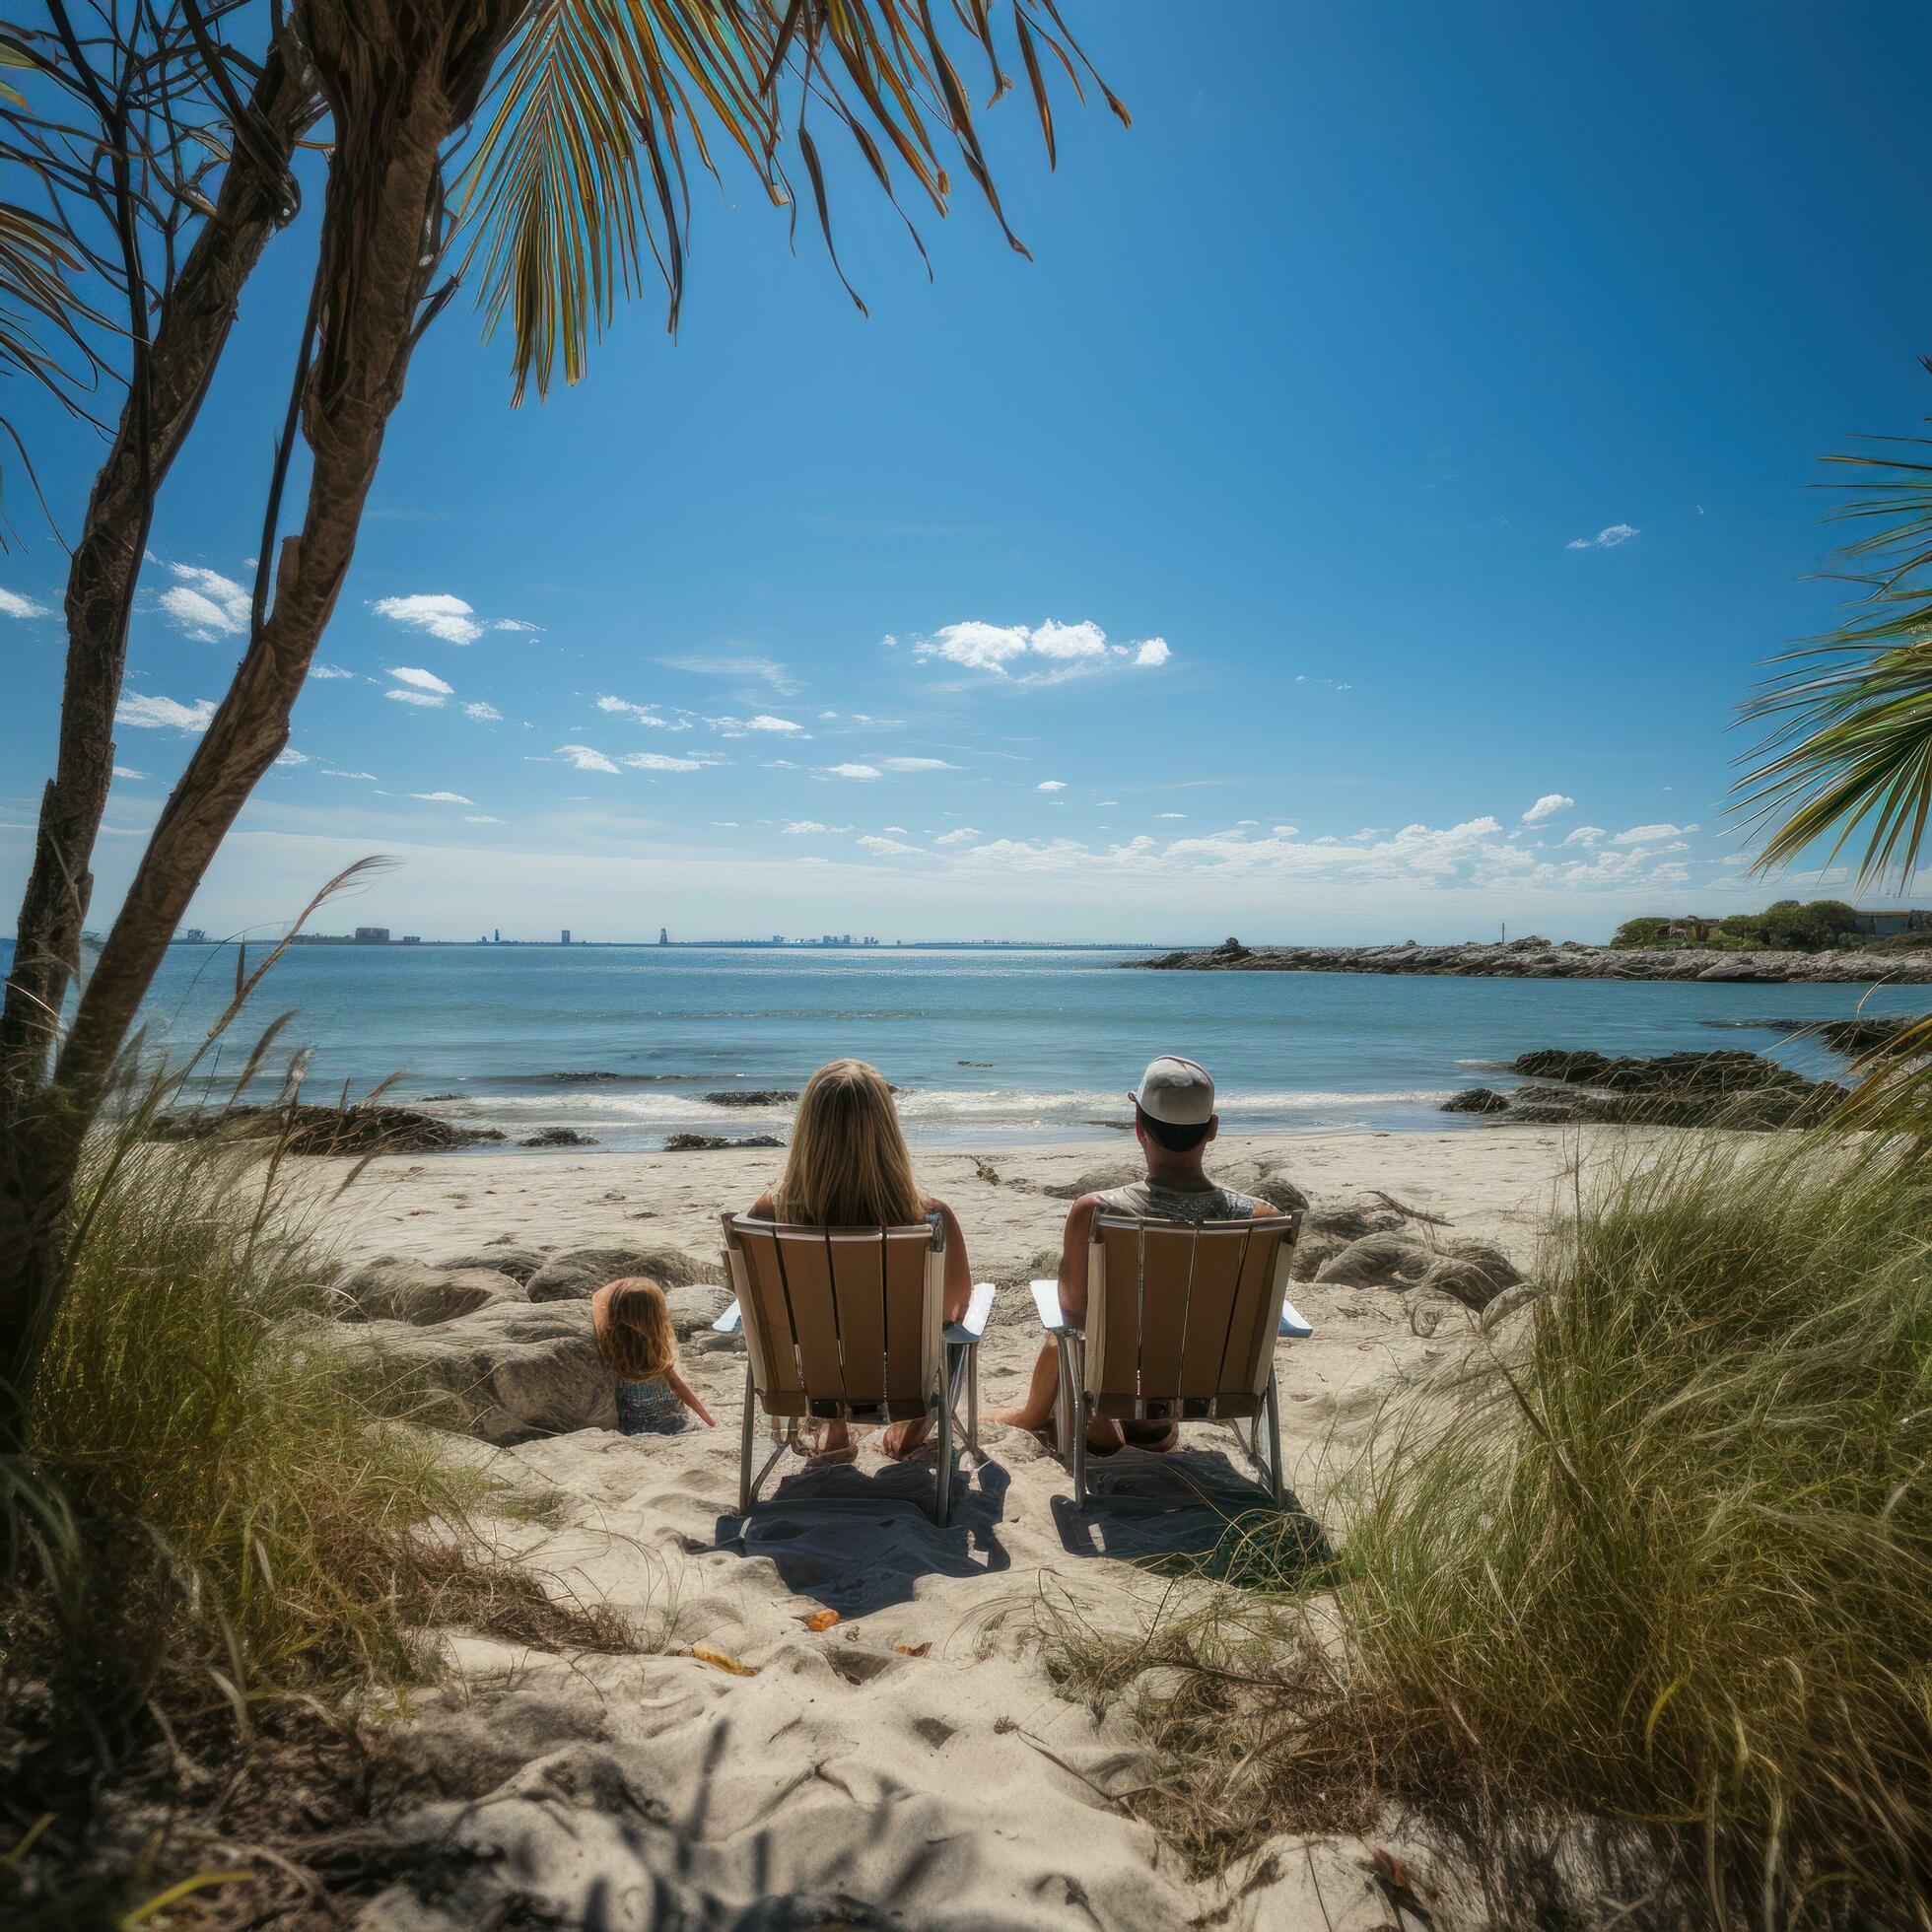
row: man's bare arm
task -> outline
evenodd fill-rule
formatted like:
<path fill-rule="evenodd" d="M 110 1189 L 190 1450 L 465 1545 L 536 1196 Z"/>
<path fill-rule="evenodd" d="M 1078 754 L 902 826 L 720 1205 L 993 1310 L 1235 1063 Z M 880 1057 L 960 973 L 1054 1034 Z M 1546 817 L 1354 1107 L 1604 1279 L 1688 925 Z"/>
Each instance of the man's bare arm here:
<path fill-rule="evenodd" d="M 1065 1228 L 1059 1277 L 1059 1296 L 1064 1317 L 1074 1327 L 1083 1327 L 1088 1295 L 1088 1252 L 1094 1216 L 1100 1204 L 1097 1195 L 1086 1195 L 1077 1200 L 1070 1210 Z"/>

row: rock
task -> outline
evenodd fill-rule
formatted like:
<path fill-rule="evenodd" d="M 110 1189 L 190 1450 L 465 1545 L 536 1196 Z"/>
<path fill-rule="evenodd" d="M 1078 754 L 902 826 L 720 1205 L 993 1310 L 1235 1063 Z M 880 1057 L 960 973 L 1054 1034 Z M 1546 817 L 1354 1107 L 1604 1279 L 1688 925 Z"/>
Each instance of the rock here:
<path fill-rule="evenodd" d="M 1522 1282 L 1521 1273 L 1501 1250 L 1482 1242 L 1468 1239 L 1442 1243 L 1436 1251 L 1436 1258 L 1420 1280 L 1424 1291 L 1450 1296 L 1468 1308 L 1482 1312 L 1503 1292 Z"/>
<path fill-rule="evenodd" d="M 416 1326 L 440 1324 L 496 1303 L 528 1301 L 527 1289 L 508 1274 L 486 1266 L 433 1269 L 394 1257 L 384 1257 L 360 1266 L 338 1279 L 331 1292 L 347 1301 L 341 1319 L 352 1321 L 394 1321 Z"/>
<path fill-rule="evenodd" d="M 727 1286 L 714 1282 L 696 1282 L 685 1285 L 665 1287 L 665 1298 L 673 1331 L 680 1341 L 687 1341 L 708 1331 L 732 1298 Z M 732 1336 L 721 1338 L 736 1346 L 740 1338 Z"/>
<path fill-rule="evenodd" d="M 303 1155 L 353 1155 L 436 1151 L 505 1138 L 498 1130 L 460 1127 L 413 1109 L 383 1105 L 337 1107 L 298 1105 L 291 1107 L 232 1106 L 215 1112 L 158 1116 L 150 1129 L 150 1138 L 163 1140 L 202 1139 L 216 1137 L 239 1139 L 281 1139 L 285 1152 Z"/>
<path fill-rule="evenodd" d="M 539 1303 L 503 1301 L 430 1328 L 385 1322 L 338 1331 L 357 1340 L 385 1379 L 423 1399 L 417 1420 L 502 1444 L 588 1427 L 615 1427 L 614 1380 L 598 1354 L 588 1303 L 578 1301 Z"/>
<path fill-rule="evenodd" d="M 742 1148 L 773 1148 L 782 1146 L 784 1142 L 777 1136 L 759 1135 L 734 1138 L 692 1132 L 678 1132 L 667 1136 L 664 1145 L 666 1151 L 695 1151 Z"/>
<path fill-rule="evenodd" d="M 527 1281 L 530 1301 L 586 1300 L 608 1281 L 627 1276 L 647 1276 L 666 1290 L 698 1283 L 715 1283 L 723 1279 L 719 1265 L 701 1262 L 674 1248 L 653 1245 L 616 1245 L 571 1251 L 548 1260 Z"/>
<path fill-rule="evenodd" d="M 1527 1078 L 1589 1084 L 1603 1084 L 1602 1076 L 1612 1065 L 1609 1057 L 1596 1052 L 1548 1049 L 1529 1052 L 1518 1056 L 1510 1065 L 1510 1070 Z"/>
<path fill-rule="evenodd" d="M 532 1148 L 593 1146 L 599 1144 L 595 1138 L 583 1135 L 568 1127 L 553 1126 L 519 1141 L 519 1145 Z"/>
<path fill-rule="evenodd" d="M 1436 1259 L 1430 1250 L 1413 1237 L 1391 1231 L 1369 1233 L 1347 1243 L 1317 1272 L 1316 1281 L 1346 1286 L 1413 1288 L 1423 1283 Z"/>
<path fill-rule="evenodd" d="M 464 1252 L 436 1264 L 442 1270 L 488 1269 L 509 1276 L 520 1283 L 526 1283 L 549 1259 L 545 1251 L 512 1244 L 507 1237 L 503 1242 Z"/>
<path fill-rule="evenodd" d="M 1810 953 L 1772 949 L 1739 952 L 1691 946 L 1625 949 L 1590 946 L 1569 939 L 1556 944 L 1533 935 L 1506 943 L 1447 945 L 1319 946 L 1249 948 L 1232 939 L 1212 948 L 1183 950 L 1120 962 L 1131 969 L 1314 972 L 1760 983 L 1876 984 L 1932 982 L 1932 956 L 1872 949 Z"/>
<path fill-rule="evenodd" d="M 1507 1111 L 1510 1103 L 1502 1094 L 1484 1087 L 1473 1087 L 1459 1092 L 1443 1103 L 1440 1110 L 1448 1113 L 1493 1114 Z"/>
<path fill-rule="evenodd" d="M 794 1102 L 800 1097 L 797 1089 L 734 1089 L 706 1092 L 702 1097 L 709 1103 L 724 1107 L 745 1107 L 775 1105 Z"/>

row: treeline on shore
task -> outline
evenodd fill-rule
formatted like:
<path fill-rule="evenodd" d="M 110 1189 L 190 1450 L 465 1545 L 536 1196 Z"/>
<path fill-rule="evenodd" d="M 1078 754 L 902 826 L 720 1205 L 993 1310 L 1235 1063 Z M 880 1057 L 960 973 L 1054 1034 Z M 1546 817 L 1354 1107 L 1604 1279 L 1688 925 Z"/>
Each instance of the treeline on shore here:
<path fill-rule="evenodd" d="M 1932 919 L 1923 931 L 1908 930 L 1883 938 L 1860 931 L 1857 911 L 1846 902 L 1829 898 L 1805 902 L 1784 898 L 1758 912 L 1735 913 L 1712 919 L 1692 914 L 1637 917 L 1621 924 L 1610 942 L 1613 948 L 1623 950 L 1689 947 L 1723 950 L 1783 950 L 1813 952 L 1834 949 L 1908 949 L 1932 946 Z"/>

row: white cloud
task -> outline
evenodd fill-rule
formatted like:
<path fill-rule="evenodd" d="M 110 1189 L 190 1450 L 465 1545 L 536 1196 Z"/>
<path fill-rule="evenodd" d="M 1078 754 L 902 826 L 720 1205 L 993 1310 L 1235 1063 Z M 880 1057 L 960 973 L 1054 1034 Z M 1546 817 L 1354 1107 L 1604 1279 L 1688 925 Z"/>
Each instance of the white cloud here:
<path fill-rule="evenodd" d="M 389 668 L 387 675 L 401 683 L 446 697 L 453 694 L 454 687 L 428 670 L 417 667 L 400 666 Z"/>
<path fill-rule="evenodd" d="M 958 768 L 946 761 L 935 758 L 909 756 L 884 757 L 877 762 L 882 770 L 895 773 L 915 773 L 941 770 L 953 770 Z"/>
<path fill-rule="evenodd" d="M 762 713 L 743 719 L 732 716 L 709 717 L 704 721 L 723 736 L 739 736 L 755 732 L 809 736 L 796 722 L 769 714 Z"/>
<path fill-rule="evenodd" d="M 1671 862 L 1656 865 L 1647 876 L 1652 884 L 1679 884 L 1687 882 L 1690 876 L 1688 868 L 1682 863 Z"/>
<path fill-rule="evenodd" d="M 1057 780 L 1040 781 L 1035 790 L 1046 793 L 1057 793 L 1067 789 L 1065 782 Z"/>
<path fill-rule="evenodd" d="M 0 588 L 0 615 L 20 619 L 45 617 L 53 614 L 51 608 L 17 592 Z"/>
<path fill-rule="evenodd" d="M 874 780 L 881 776 L 880 770 L 872 765 L 862 763 L 849 762 L 822 769 L 830 776 L 860 781 Z"/>
<path fill-rule="evenodd" d="M 1289 840 L 1298 836 L 1298 828 L 1290 824 L 1278 824 L 1271 828 L 1273 836 Z"/>
<path fill-rule="evenodd" d="M 940 847 L 956 847 L 966 845 L 984 836 L 979 828 L 970 826 L 961 826 L 935 838 L 934 844 Z"/>
<path fill-rule="evenodd" d="M 642 726 L 672 731 L 689 731 L 693 727 L 687 719 L 680 718 L 674 721 L 661 716 L 656 705 L 634 703 L 606 693 L 596 699 L 597 708 L 602 712 L 630 717 Z"/>
<path fill-rule="evenodd" d="M 908 828 L 900 825 L 886 825 L 882 829 L 885 833 L 903 836 L 909 836 Z"/>
<path fill-rule="evenodd" d="M 802 836 L 818 835 L 850 828 L 836 828 L 812 819 L 801 819 L 783 822 L 779 828 L 783 835 Z"/>
<path fill-rule="evenodd" d="M 484 626 L 476 620 L 473 607 L 463 599 L 448 593 L 418 593 L 377 599 L 373 606 L 375 613 L 451 644 L 469 646 L 484 634 Z"/>
<path fill-rule="evenodd" d="M 1564 794 L 1554 793 L 1541 795 L 1522 815 L 1522 824 L 1538 824 L 1574 807 L 1574 798 Z"/>
<path fill-rule="evenodd" d="M 623 765 L 635 769 L 667 772 L 689 772 L 704 769 L 717 760 L 692 757 L 682 757 L 651 752 L 639 752 L 623 756 L 620 761 Z"/>
<path fill-rule="evenodd" d="M 356 674 L 348 668 L 325 662 L 313 662 L 310 667 L 309 675 L 311 679 L 323 681 L 353 678 Z"/>
<path fill-rule="evenodd" d="M 291 746 L 283 749 L 273 761 L 273 765 L 285 767 L 299 767 L 311 762 L 309 755 Z"/>
<path fill-rule="evenodd" d="M 236 582 L 210 569 L 174 563 L 169 567 L 180 584 L 163 592 L 159 602 L 180 629 L 200 641 L 215 641 L 224 636 L 244 634 L 251 625 L 251 594 Z"/>
<path fill-rule="evenodd" d="M 658 662 L 666 667 L 697 675 L 743 678 L 763 681 L 782 697 L 794 694 L 799 688 L 798 683 L 780 662 L 765 656 L 748 654 L 712 654 L 695 653 L 659 658 Z"/>
<path fill-rule="evenodd" d="M 1298 684 L 1303 684 L 1345 692 L 1353 688 L 1350 683 L 1323 676 L 1312 676 L 1308 674 L 1297 674 L 1293 680 Z"/>
<path fill-rule="evenodd" d="M 112 768 L 112 778 L 138 781 L 147 779 L 148 774 L 133 768 L 115 764 Z"/>
<path fill-rule="evenodd" d="M 464 821 L 468 823 L 490 825 L 500 824 L 504 822 L 501 818 L 487 814 L 464 814 Z"/>
<path fill-rule="evenodd" d="M 352 771 L 325 766 L 321 767 L 321 775 L 341 779 L 375 782 L 375 775 L 362 770 Z"/>
<path fill-rule="evenodd" d="M 1583 537 L 1570 540 L 1564 547 L 1573 551 L 1593 548 L 1608 549 L 1617 547 L 1640 534 L 1637 528 L 1626 523 L 1616 523 L 1603 528 L 1593 537 Z"/>
<path fill-rule="evenodd" d="M 216 710 L 215 701 L 200 698 L 187 705 L 164 696 L 140 694 L 123 694 L 116 707 L 115 724 L 142 728 L 172 728 L 193 733 L 204 732 Z"/>
<path fill-rule="evenodd" d="M 1103 629 L 1089 619 L 1068 624 L 1049 619 L 1034 627 L 1022 625 L 1001 626 L 974 619 L 947 625 L 914 644 L 916 657 L 936 658 L 1005 680 L 1028 658 L 1044 660 L 1055 668 L 1027 673 L 1018 681 L 1031 684 L 1060 682 L 1115 665 L 1154 668 L 1167 662 L 1172 654 L 1164 639 L 1155 638 L 1125 645 L 1110 644 Z"/>
<path fill-rule="evenodd" d="M 1610 841 L 1612 845 L 1621 847 L 1658 844 L 1679 838 L 1685 831 L 1697 829 L 1660 822 L 1631 827 L 1613 836 Z"/>
<path fill-rule="evenodd" d="M 383 694 L 387 699 L 422 708 L 440 708 L 446 704 L 446 698 L 440 694 L 405 688 L 391 688 Z"/>
<path fill-rule="evenodd" d="M 1171 820 L 1184 819 L 1188 814 L 1170 811 L 1157 814 L 1160 819 Z"/>
<path fill-rule="evenodd" d="M 892 839 L 871 835 L 864 835 L 856 840 L 859 846 L 878 856 L 922 856 L 919 848 Z"/>
<path fill-rule="evenodd" d="M 503 715 L 493 706 L 485 701 L 474 701 L 463 705 L 464 715 L 474 721 L 484 723 L 501 722 Z"/>
<path fill-rule="evenodd" d="M 1598 844 L 1609 835 L 1606 828 L 1590 825 L 1575 827 L 1562 841 L 1563 846 L 1575 846 L 1592 847 Z"/>
<path fill-rule="evenodd" d="M 601 752 L 583 744 L 565 744 L 556 748 L 556 754 L 577 769 L 616 775 L 620 768 Z"/>
<path fill-rule="evenodd" d="M 415 799 L 431 802 L 442 802 L 472 805 L 476 802 L 472 799 L 453 791 L 441 790 L 427 793 L 413 793 L 408 795 Z"/>
<path fill-rule="evenodd" d="M 539 634 L 542 628 L 534 623 L 507 618 L 493 620 L 488 627 L 491 631 L 524 634 Z"/>

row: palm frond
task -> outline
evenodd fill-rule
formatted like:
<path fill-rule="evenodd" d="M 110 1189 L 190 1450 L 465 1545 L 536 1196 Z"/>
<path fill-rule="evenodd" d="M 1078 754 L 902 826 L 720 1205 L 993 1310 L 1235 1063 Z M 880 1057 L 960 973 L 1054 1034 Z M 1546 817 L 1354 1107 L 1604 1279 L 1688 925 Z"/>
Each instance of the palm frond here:
<path fill-rule="evenodd" d="M 693 168 L 719 175 L 712 148 L 735 149 L 776 207 L 796 207 L 784 159 L 793 151 L 803 161 L 826 247 L 837 267 L 820 147 L 806 120 L 846 129 L 879 186 L 898 209 L 887 154 L 895 156 L 938 215 L 947 213 L 952 187 L 938 143 L 957 155 L 1014 248 L 1026 252 L 1004 219 L 962 82 L 926 0 L 539 0 L 506 66 L 493 113 L 465 172 L 459 210 L 476 227 L 468 257 L 484 262 L 479 295 L 487 336 L 510 320 L 517 401 L 532 378 L 541 397 L 561 365 L 567 383 L 583 376 L 590 340 L 610 321 L 618 294 L 636 295 L 653 264 L 668 292 L 668 325 L 675 330 L 683 286 Z M 1052 0 L 1005 0 L 1050 158 L 1055 134 L 1038 49 L 1044 42 L 1078 89 L 1083 68 L 1124 123 L 1130 117 L 1075 45 Z M 1010 89 L 994 28 L 992 0 L 959 0 L 950 15 L 991 71 L 991 104 Z"/>
<path fill-rule="evenodd" d="M 1893 451 L 1843 454 L 1828 459 L 1860 471 L 1853 498 L 1833 513 L 1834 519 L 1873 523 L 1841 551 L 1842 575 L 1866 592 L 1839 628 L 1772 660 L 1782 667 L 1743 708 L 1743 715 L 1769 727 L 1746 759 L 1751 768 L 1737 784 L 1738 805 L 1765 829 L 1758 869 L 1784 865 L 1821 839 L 1830 839 L 1831 860 L 1862 834 L 1861 883 L 1896 879 L 1900 890 L 1909 888 L 1932 816 L 1932 441 L 1898 438 Z"/>

